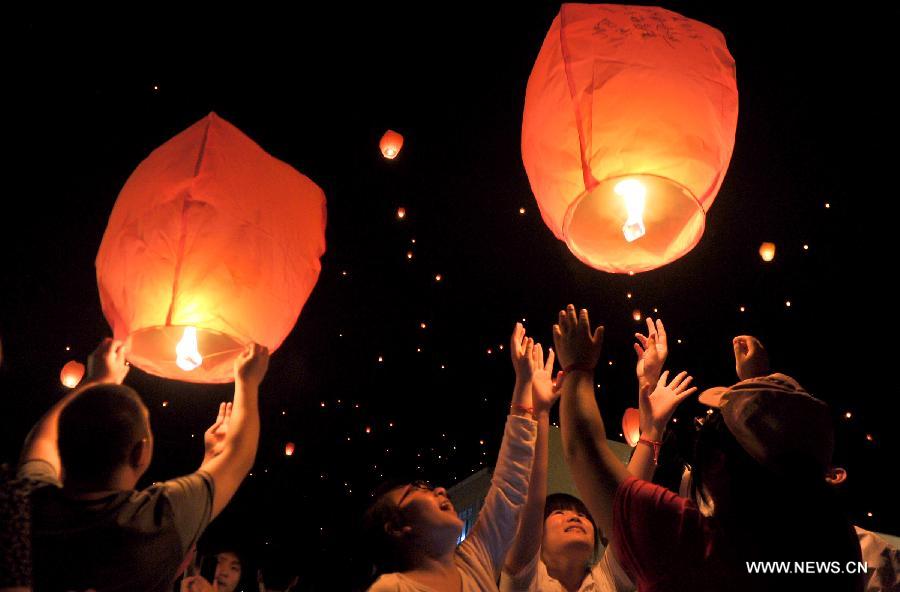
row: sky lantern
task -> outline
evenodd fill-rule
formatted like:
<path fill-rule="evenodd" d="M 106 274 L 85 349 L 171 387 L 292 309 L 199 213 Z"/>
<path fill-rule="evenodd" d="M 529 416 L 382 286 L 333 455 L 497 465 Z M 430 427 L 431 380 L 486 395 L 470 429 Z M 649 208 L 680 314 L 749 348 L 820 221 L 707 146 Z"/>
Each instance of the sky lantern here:
<path fill-rule="evenodd" d="M 295 448 L 295 444 L 292 442 L 287 442 L 285 445 L 285 451 L 284 449 L 285 456 L 291 456 L 294 454 Z"/>
<path fill-rule="evenodd" d="M 379 147 L 383 155 L 386 159 L 393 160 L 399 153 L 402 147 L 404 139 L 402 135 L 392 130 L 387 130 L 380 140 Z"/>
<path fill-rule="evenodd" d="M 563 4 L 543 43 L 527 85 L 522 130 L 522 152 L 525 169 L 545 223 L 576 257 L 591 267 L 608 272 L 632 274 L 658 268 L 686 254 L 698 243 L 704 231 L 706 214 L 720 189 L 733 152 L 738 110 L 735 63 L 719 30 L 658 7 L 610 5 Z"/>
<path fill-rule="evenodd" d="M 642 314 L 640 310 L 639 309 L 635 309 L 632 313 L 632 317 L 635 322 L 640 322 L 642 318 Z"/>
<path fill-rule="evenodd" d="M 765 242 L 761 244 L 759 250 L 759 254 L 763 261 L 767 262 L 771 262 L 775 257 L 776 247 L 774 243 L 769 242 Z"/>
<path fill-rule="evenodd" d="M 632 447 L 637 446 L 640 436 L 640 417 L 639 410 L 635 408 L 627 408 L 623 416 L 622 423 L 623 434 L 628 444 Z"/>
<path fill-rule="evenodd" d="M 85 373 L 85 366 L 80 362 L 73 360 L 66 363 L 63 367 L 60 373 L 60 379 L 63 385 L 71 389 L 76 387 L 81 381 Z"/>
<path fill-rule="evenodd" d="M 126 340 L 129 361 L 149 374 L 191 382 L 222 383 L 233 381 L 233 359 L 252 340 L 276 351 L 293 327 L 318 277 L 325 244 L 326 203 L 322 190 L 300 172 L 271 156 L 234 126 L 212 113 L 154 150 L 132 173 L 117 198 L 95 261 L 102 309 L 116 339 Z"/>

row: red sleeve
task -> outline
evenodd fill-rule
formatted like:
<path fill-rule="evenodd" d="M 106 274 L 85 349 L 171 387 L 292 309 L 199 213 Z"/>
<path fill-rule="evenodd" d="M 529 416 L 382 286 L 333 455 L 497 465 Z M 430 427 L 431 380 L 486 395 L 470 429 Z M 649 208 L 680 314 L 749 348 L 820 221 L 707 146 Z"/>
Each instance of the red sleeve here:
<path fill-rule="evenodd" d="M 665 574 L 671 574 L 679 565 L 682 571 L 684 566 L 697 565 L 699 560 L 706 556 L 708 536 L 704 518 L 693 502 L 653 483 L 630 477 L 618 487 L 613 506 L 613 524 L 612 543 L 616 557 L 640 589 L 651 587 Z"/>

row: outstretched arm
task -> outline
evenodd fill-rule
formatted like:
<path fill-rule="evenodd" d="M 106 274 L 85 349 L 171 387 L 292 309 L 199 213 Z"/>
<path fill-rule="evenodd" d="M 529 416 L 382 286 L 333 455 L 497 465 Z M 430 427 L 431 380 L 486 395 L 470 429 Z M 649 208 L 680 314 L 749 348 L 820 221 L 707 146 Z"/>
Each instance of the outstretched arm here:
<path fill-rule="evenodd" d="M 533 351 L 533 372 L 532 395 L 535 417 L 538 423 L 534 457 L 527 496 L 521 515 L 517 533 L 506 559 L 504 570 L 510 574 L 517 574 L 530 564 L 539 551 L 542 538 L 544 518 L 544 507 L 547 491 L 549 420 L 550 411 L 559 395 L 558 391 L 554 391 L 552 373 L 555 355 L 551 348 L 545 363 L 541 344 L 536 344 Z"/>
<path fill-rule="evenodd" d="M 27 436 L 23 447 L 20 464 L 35 460 L 42 460 L 54 468 L 57 476 L 61 476 L 61 464 L 57 444 L 59 415 L 64 407 L 88 387 L 100 383 L 121 384 L 128 372 L 129 368 L 125 360 L 125 348 L 122 342 L 107 338 L 101 342 L 88 359 L 87 375 L 80 386 L 55 403 L 34 426 Z"/>
<path fill-rule="evenodd" d="M 210 454 L 209 442 L 207 438 L 207 454 L 200 469 L 206 471 L 212 478 L 215 485 L 212 512 L 212 518 L 216 517 L 224 508 L 236 492 L 245 477 L 252 467 L 257 451 L 260 427 L 258 403 L 258 390 L 268 368 L 269 354 L 268 349 L 255 343 L 249 345 L 235 361 L 235 388 L 234 399 L 230 409 L 220 407 L 220 415 L 225 426 L 225 434 L 217 454 Z M 222 427 L 215 424 L 210 430 L 216 434 Z M 227 414 L 227 425 L 223 416 Z"/>

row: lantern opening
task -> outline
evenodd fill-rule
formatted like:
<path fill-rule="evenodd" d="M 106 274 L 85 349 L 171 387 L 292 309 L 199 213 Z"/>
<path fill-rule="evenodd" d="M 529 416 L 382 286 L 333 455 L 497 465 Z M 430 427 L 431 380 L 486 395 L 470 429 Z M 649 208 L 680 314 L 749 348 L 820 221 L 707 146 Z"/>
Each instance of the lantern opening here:
<path fill-rule="evenodd" d="M 705 225 L 705 212 L 695 197 L 687 188 L 672 180 L 654 175 L 630 175 L 605 179 L 580 195 L 568 208 L 563 225 L 564 240 L 578 258 L 593 267 L 619 273 L 644 272 L 664 265 L 688 253 L 701 238 Z"/>
<path fill-rule="evenodd" d="M 233 381 L 233 361 L 243 349 L 243 343 L 235 337 L 213 330 L 193 326 L 173 325 L 148 327 L 134 332 L 127 338 L 128 358 L 132 364 L 153 375 L 191 382 L 208 383 L 213 382 L 220 383 Z M 226 375 L 227 379 L 219 378 Z"/>
<path fill-rule="evenodd" d="M 183 336 L 176 346 L 176 363 L 178 367 L 185 371 L 192 371 L 199 367 L 203 361 L 202 356 L 198 350 L 197 335 L 196 327 L 189 327 L 184 328 Z"/>

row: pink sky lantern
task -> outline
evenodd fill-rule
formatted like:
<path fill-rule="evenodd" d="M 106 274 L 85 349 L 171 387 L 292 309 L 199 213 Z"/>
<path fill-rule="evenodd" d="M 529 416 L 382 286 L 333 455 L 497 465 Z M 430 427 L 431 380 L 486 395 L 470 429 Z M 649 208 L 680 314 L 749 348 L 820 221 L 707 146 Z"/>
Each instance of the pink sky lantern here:
<path fill-rule="evenodd" d="M 617 273 L 642 272 L 663 266 L 686 254 L 699 242 L 704 230 L 706 216 L 722 184 L 733 151 L 738 111 L 738 98 L 734 61 L 719 30 L 662 8 L 600 4 L 563 4 L 543 43 L 527 85 L 522 130 L 522 153 L 525 169 L 545 223 L 579 260 L 596 269 Z"/>
<path fill-rule="evenodd" d="M 76 387 L 80 383 L 84 376 L 85 372 L 85 366 L 77 361 L 73 360 L 66 363 L 63 367 L 60 373 L 60 379 L 63 385 L 71 389 Z"/>
<path fill-rule="evenodd" d="M 622 421 L 623 434 L 628 444 L 632 447 L 636 447 L 640 438 L 640 414 L 638 409 L 634 408 L 627 408 L 623 416 Z"/>
<path fill-rule="evenodd" d="M 386 159 L 393 160 L 399 153 L 403 145 L 404 139 L 402 135 L 392 130 L 387 130 L 380 140 L 379 147 L 382 154 Z"/>

